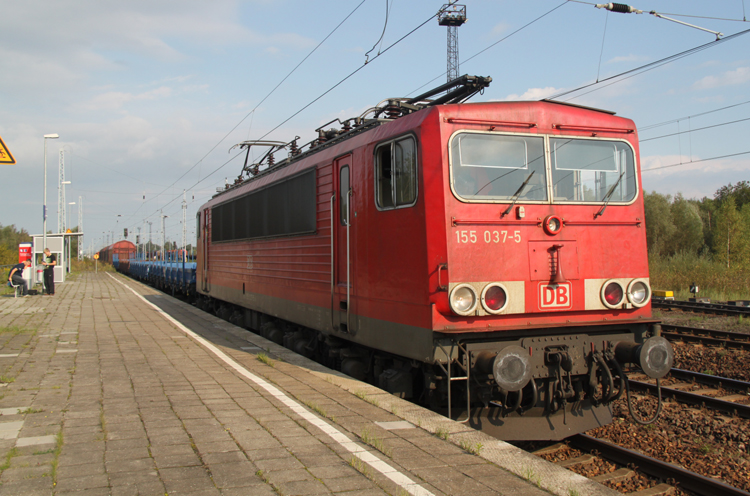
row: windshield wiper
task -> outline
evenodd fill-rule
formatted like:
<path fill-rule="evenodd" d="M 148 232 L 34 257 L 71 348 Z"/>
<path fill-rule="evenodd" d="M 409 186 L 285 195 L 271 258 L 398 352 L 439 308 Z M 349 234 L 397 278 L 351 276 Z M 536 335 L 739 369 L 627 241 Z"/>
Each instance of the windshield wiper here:
<path fill-rule="evenodd" d="M 594 219 L 602 215 L 606 208 L 616 188 L 620 183 L 622 178 L 626 171 L 623 171 L 618 178 L 618 179 L 610 188 L 604 198 L 604 204 L 600 210 L 595 214 Z"/>
<path fill-rule="evenodd" d="M 516 191 L 512 197 L 512 202 L 509 206 L 503 213 L 501 216 L 502 218 L 510 212 L 517 201 L 521 193 L 528 183 L 531 178 L 535 173 L 535 171 L 533 171 L 526 177 L 525 181 L 521 185 Z"/>

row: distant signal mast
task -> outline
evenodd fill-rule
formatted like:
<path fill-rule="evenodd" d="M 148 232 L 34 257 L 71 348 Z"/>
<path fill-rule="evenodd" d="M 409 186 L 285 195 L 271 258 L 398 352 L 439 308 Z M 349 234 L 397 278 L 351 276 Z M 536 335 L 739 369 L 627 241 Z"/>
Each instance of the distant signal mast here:
<path fill-rule="evenodd" d="M 457 28 L 467 21 L 466 6 L 457 4 L 447 4 L 443 6 L 438 17 L 439 25 L 447 27 L 447 81 L 449 82 L 459 77 L 459 66 L 458 37 Z"/>

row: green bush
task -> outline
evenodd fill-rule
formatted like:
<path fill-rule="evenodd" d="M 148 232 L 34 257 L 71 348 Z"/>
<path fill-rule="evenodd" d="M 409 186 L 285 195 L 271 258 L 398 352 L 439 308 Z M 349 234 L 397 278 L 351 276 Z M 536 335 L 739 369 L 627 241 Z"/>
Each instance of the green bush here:
<path fill-rule="evenodd" d="M 725 263 L 715 260 L 710 253 L 698 254 L 687 252 L 680 252 L 670 256 L 650 254 L 649 259 L 650 279 L 651 287 L 655 290 L 674 290 L 676 299 L 686 299 L 691 296 L 689 292 L 690 285 L 694 282 L 700 287 L 699 296 L 725 301 L 725 300 L 750 299 L 750 267 L 734 267 L 728 269 Z"/>

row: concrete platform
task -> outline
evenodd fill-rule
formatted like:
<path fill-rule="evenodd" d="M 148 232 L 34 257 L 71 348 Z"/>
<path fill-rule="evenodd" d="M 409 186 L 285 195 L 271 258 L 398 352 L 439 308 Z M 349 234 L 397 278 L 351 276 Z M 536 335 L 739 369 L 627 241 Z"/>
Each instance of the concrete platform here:
<path fill-rule="evenodd" d="M 618 493 L 523 451 L 305 359 L 269 341 L 122 276 L 103 272 L 74 276 L 51 297 L 0 298 L 0 495 L 279 495 L 496 495 L 613 495 Z"/>

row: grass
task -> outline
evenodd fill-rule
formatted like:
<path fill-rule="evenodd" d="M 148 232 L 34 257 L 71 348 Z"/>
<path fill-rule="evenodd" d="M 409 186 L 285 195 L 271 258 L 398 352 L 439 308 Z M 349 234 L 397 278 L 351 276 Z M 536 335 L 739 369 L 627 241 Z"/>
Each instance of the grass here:
<path fill-rule="evenodd" d="M 5 375 L 0 375 L 0 383 L 13 383 L 15 380 L 15 378 Z"/>
<path fill-rule="evenodd" d="M 354 456 L 353 456 L 348 461 L 349 465 L 353 467 L 353 468 L 367 477 L 371 479 L 372 475 L 369 470 L 366 464 L 360 459 Z"/>
<path fill-rule="evenodd" d="M 0 335 L 18 335 L 24 333 L 35 333 L 35 331 L 30 330 L 26 329 L 16 326 L 12 326 L 8 327 L 0 327 Z"/>
<path fill-rule="evenodd" d="M 694 282 L 701 288 L 698 296 L 720 301 L 750 299 L 750 267 L 732 267 L 728 269 L 724 264 L 713 260 L 710 254 L 701 255 L 689 253 L 679 253 L 669 257 L 650 254 L 649 259 L 650 282 L 653 289 L 662 290 L 671 290 L 675 292 L 675 299 L 684 300 L 692 296 L 689 292 L 690 285 Z"/>
<path fill-rule="evenodd" d="M 27 409 L 19 411 L 19 414 L 29 414 L 40 413 L 44 411 L 45 410 L 40 409 L 28 408 Z"/>
<path fill-rule="evenodd" d="M 460 446 L 463 450 L 475 455 L 479 455 L 483 448 L 483 443 L 471 443 L 470 441 L 462 440 L 460 442 Z"/>
<path fill-rule="evenodd" d="M 0 464 L 0 471 L 4 471 L 8 469 L 10 466 L 12 458 L 18 455 L 19 454 L 19 450 L 17 448 L 13 447 L 6 455 L 5 460 L 1 466 Z"/>
<path fill-rule="evenodd" d="M 56 485 L 57 480 L 56 479 L 59 460 L 59 456 L 61 452 L 63 446 L 64 438 L 63 434 L 62 429 L 56 434 L 56 445 L 54 451 L 54 458 L 52 462 L 52 469 L 51 476 L 54 484 Z"/>
<path fill-rule="evenodd" d="M 362 442 L 371 446 L 390 458 L 392 454 L 391 449 L 387 446 L 383 440 L 373 435 L 367 426 L 362 431 L 360 438 L 361 438 Z"/>
<path fill-rule="evenodd" d="M 301 401 L 309 408 L 317 413 L 321 416 L 329 419 L 335 422 L 336 420 L 335 416 L 329 415 L 326 410 L 321 407 L 314 402 L 306 400 Z"/>
<path fill-rule="evenodd" d="M 450 433 L 449 433 L 448 429 L 440 427 L 438 427 L 435 433 L 436 436 L 441 439 L 446 440 L 448 439 Z"/>
<path fill-rule="evenodd" d="M 534 484 L 538 487 L 541 487 L 541 478 L 533 469 L 529 467 L 524 470 L 522 474 L 522 477 L 533 484 Z"/>
<path fill-rule="evenodd" d="M 257 360 L 269 366 L 274 367 L 274 363 L 272 359 L 269 358 L 267 354 L 260 352 L 256 357 Z"/>
<path fill-rule="evenodd" d="M 355 396 L 377 407 L 381 406 L 380 405 L 378 400 L 370 397 L 363 391 L 360 390 L 355 392 Z"/>

